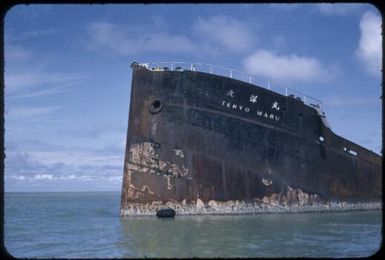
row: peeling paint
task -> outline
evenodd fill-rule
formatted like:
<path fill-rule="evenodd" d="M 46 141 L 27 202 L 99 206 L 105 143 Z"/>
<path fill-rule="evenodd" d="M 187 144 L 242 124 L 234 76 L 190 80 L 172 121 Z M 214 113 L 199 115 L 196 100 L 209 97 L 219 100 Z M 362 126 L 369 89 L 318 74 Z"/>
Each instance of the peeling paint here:
<path fill-rule="evenodd" d="M 183 164 L 181 168 L 177 164 L 166 161 L 160 160 L 158 154 L 155 150 L 153 144 L 149 142 L 143 142 L 145 143 L 135 144 L 130 148 L 129 157 L 129 162 L 127 166 L 129 170 L 149 172 L 152 173 L 160 172 L 164 174 L 179 177 L 185 177 L 188 173 L 188 169 Z M 185 153 L 181 150 L 175 154 L 183 158 Z"/>
<path fill-rule="evenodd" d="M 198 198 L 197 201 L 193 201 L 190 203 L 185 203 L 185 199 L 181 202 L 170 201 L 163 203 L 160 201 L 155 201 L 151 203 L 144 204 L 138 203 L 130 203 L 127 208 L 121 210 L 121 216 L 156 216 L 156 212 L 161 209 L 167 208 L 171 208 L 175 210 L 177 215 L 206 215 L 210 214 L 215 215 L 242 214 L 278 213 L 283 212 L 309 212 L 332 211 L 357 210 L 361 210 L 382 209 L 382 202 L 351 203 L 345 202 L 329 202 L 304 205 L 297 204 L 289 205 L 273 204 L 262 202 L 258 198 L 259 202 L 231 201 L 224 201 L 226 202 L 210 200 L 207 204 Z"/>
<path fill-rule="evenodd" d="M 205 202 L 199 198 L 195 201 L 186 202 L 186 198 L 179 202 L 175 201 L 169 201 L 165 202 L 159 201 L 155 201 L 146 204 L 142 203 L 130 203 L 127 208 L 121 210 L 121 216 L 131 216 L 156 215 L 157 210 L 165 208 L 171 208 L 175 210 L 177 214 L 182 215 L 221 214 L 250 214 L 272 212 L 311 212 L 335 210 L 379 209 L 383 208 L 381 202 L 358 203 L 338 202 L 326 202 L 321 200 L 317 194 L 311 194 L 304 192 L 300 189 L 287 186 L 286 192 L 278 193 L 273 193 L 262 198 L 255 198 L 251 201 L 235 200 L 222 201 L 212 200 Z M 134 186 L 129 186 L 128 191 L 134 198 L 139 196 L 138 190 Z M 141 190 L 143 192 L 152 193 L 147 186 L 143 186 Z M 172 187 L 170 182 L 170 188 Z"/>
<path fill-rule="evenodd" d="M 167 189 L 170 190 L 172 189 L 172 184 L 171 183 L 170 176 L 166 175 L 165 177 L 167 180 Z"/>
<path fill-rule="evenodd" d="M 272 184 L 272 180 L 267 180 L 269 179 L 262 178 L 262 183 L 266 186 L 270 186 Z"/>
<path fill-rule="evenodd" d="M 156 194 L 152 191 L 150 189 L 147 185 L 144 185 L 141 190 L 143 192 L 150 193 L 148 194 L 154 195 Z"/>
<path fill-rule="evenodd" d="M 201 209 L 204 208 L 204 204 L 203 201 L 198 198 L 196 203 L 196 207 L 197 209 Z"/>

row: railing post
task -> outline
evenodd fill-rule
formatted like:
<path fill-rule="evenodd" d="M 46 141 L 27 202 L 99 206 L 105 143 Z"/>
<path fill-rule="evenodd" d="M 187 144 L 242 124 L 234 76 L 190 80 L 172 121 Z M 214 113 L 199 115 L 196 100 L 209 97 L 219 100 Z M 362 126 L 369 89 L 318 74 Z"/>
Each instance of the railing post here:
<path fill-rule="evenodd" d="M 288 90 L 286 86 L 285 88 L 285 94 L 287 97 L 288 94 Z"/>
<path fill-rule="evenodd" d="M 193 64 L 191 64 L 190 69 L 191 71 L 193 67 Z"/>

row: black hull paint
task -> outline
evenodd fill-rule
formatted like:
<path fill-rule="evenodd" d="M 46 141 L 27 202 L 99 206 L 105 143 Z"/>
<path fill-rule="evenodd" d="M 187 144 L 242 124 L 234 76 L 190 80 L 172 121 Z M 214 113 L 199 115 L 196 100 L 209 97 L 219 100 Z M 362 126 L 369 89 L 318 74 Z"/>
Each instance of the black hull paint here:
<path fill-rule="evenodd" d="M 234 201 L 255 202 L 276 202 L 281 205 L 289 205 L 294 202 L 309 203 L 331 201 L 360 202 L 381 202 L 382 191 L 381 182 L 382 157 L 333 133 L 323 122 L 319 112 L 314 107 L 306 105 L 300 100 L 240 81 L 212 74 L 187 70 L 183 71 L 152 71 L 141 65 L 133 65 L 133 74 L 121 206 L 122 212 L 134 205 L 149 205 L 158 202 L 162 204 L 169 202 L 187 204 Z"/>

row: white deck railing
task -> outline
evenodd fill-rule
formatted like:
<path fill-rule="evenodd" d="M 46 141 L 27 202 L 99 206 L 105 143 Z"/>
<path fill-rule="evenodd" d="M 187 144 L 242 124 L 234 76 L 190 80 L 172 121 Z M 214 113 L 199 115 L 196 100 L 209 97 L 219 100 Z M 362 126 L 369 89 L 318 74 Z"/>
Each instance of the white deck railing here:
<path fill-rule="evenodd" d="M 204 72 L 217 75 L 233 78 L 239 80 L 271 90 L 281 94 L 295 98 L 304 102 L 304 104 L 314 106 L 321 108 L 322 101 L 307 95 L 299 91 L 286 87 L 281 87 L 267 79 L 249 73 L 228 68 L 221 66 L 201 63 L 181 62 L 150 62 L 140 64 L 150 70 L 171 70 L 180 71 L 187 70 Z"/>

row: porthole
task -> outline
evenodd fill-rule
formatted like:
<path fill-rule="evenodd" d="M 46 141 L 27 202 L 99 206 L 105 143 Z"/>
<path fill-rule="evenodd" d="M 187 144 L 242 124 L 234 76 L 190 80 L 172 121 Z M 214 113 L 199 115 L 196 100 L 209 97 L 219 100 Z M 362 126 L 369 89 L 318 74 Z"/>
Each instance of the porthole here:
<path fill-rule="evenodd" d="M 163 106 L 163 104 L 160 99 L 156 99 L 152 101 L 149 107 L 149 111 L 154 114 L 158 113 L 162 110 Z"/>
<path fill-rule="evenodd" d="M 319 140 L 320 142 L 324 142 L 325 138 L 323 136 L 319 136 Z"/>

